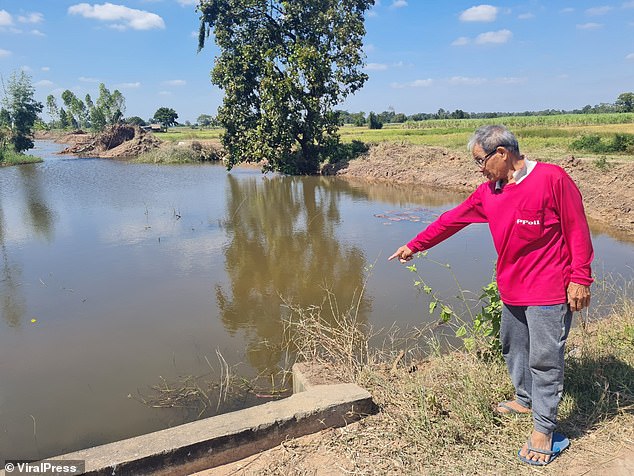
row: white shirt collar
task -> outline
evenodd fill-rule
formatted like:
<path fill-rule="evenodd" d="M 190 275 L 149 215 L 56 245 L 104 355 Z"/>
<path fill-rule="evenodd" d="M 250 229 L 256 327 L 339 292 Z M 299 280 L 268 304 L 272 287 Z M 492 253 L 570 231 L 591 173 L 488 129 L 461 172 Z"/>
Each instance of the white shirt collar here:
<path fill-rule="evenodd" d="M 524 158 L 524 166 L 520 169 L 513 172 L 514 183 L 518 184 L 528 176 L 533 170 L 537 162 L 535 161 Z M 496 191 L 500 191 L 504 187 L 505 183 L 502 179 L 496 181 L 495 188 Z"/>

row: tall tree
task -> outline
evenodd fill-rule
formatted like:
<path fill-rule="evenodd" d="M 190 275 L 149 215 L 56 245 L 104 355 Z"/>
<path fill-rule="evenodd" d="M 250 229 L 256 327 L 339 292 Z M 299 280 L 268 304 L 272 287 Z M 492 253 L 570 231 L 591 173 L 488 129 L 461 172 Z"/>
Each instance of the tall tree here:
<path fill-rule="evenodd" d="M 221 52 L 212 71 L 212 82 L 224 90 L 224 101 L 216 117 L 224 127 L 223 144 L 227 152 L 229 168 L 241 161 L 266 161 L 265 169 L 294 173 L 316 173 L 320 164 L 340 141 L 337 132 L 339 120 L 334 107 L 350 94 L 362 87 L 368 76 L 361 71 L 363 63 L 362 40 L 365 33 L 364 13 L 374 4 L 374 0 L 320 0 L 310 1 L 272 0 L 202 0 L 197 9 L 201 12 L 199 52 L 212 30 Z"/>
<path fill-rule="evenodd" d="M 169 127 L 177 124 L 176 119 L 178 118 L 178 114 L 171 108 L 164 107 L 160 107 L 155 113 L 153 117 L 154 120 L 162 125 L 165 130 Z"/>
<path fill-rule="evenodd" d="M 197 119 L 197 123 L 202 127 L 209 127 L 213 125 L 215 121 L 214 117 L 210 115 L 204 114 L 200 114 Z"/>
<path fill-rule="evenodd" d="M 7 126 L 10 132 L 9 142 L 12 144 L 16 152 L 20 152 L 32 148 L 34 144 L 32 139 L 33 135 L 33 126 L 43 108 L 42 104 L 34 99 L 35 90 L 32 84 L 30 76 L 23 71 L 13 73 L 8 81 L 3 102 L 2 122 Z"/>
<path fill-rule="evenodd" d="M 619 95 L 616 101 L 615 105 L 618 111 L 623 112 L 634 112 L 634 93 L 630 92 L 626 92 Z"/>
<path fill-rule="evenodd" d="M 105 120 L 106 124 L 113 125 L 119 122 L 122 118 L 125 111 L 125 99 L 119 90 L 115 90 L 111 93 L 106 87 L 104 83 L 100 83 L 99 88 L 99 96 L 96 102 L 96 107 L 99 109 Z"/>
<path fill-rule="evenodd" d="M 46 100 L 46 104 L 47 112 L 50 118 L 51 127 L 55 127 L 55 126 L 59 121 L 60 117 L 60 111 L 55 98 L 52 94 L 47 96 Z"/>
<path fill-rule="evenodd" d="M 62 94 L 62 99 L 66 108 L 66 113 L 69 121 L 74 128 L 79 128 L 88 126 L 89 122 L 89 113 L 84 102 L 80 99 L 70 90 L 65 90 Z"/>

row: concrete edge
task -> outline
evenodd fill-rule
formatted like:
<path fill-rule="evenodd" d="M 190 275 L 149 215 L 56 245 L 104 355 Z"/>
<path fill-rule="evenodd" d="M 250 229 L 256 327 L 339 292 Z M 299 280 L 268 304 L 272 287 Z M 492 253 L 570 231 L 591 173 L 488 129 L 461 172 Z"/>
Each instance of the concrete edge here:
<path fill-rule="evenodd" d="M 337 383 L 330 385 L 312 385 L 299 369 L 294 369 L 294 378 L 302 382 L 298 390 L 302 390 L 285 399 L 189 423 L 128 439 L 45 459 L 59 461 L 82 460 L 86 462 L 85 475 L 187 475 L 239 460 L 274 447 L 286 440 L 317 432 L 326 428 L 341 427 L 378 411 L 368 392 L 352 383 Z"/>

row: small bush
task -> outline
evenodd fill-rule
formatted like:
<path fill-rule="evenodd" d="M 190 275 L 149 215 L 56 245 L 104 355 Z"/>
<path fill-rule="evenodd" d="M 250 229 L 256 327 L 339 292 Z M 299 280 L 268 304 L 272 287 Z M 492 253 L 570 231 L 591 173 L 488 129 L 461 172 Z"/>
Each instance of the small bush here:
<path fill-rule="evenodd" d="M 595 153 L 630 153 L 634 152 L 634 134 L 623 134 L 619 133 L 614 135 L 610 140 L 603 140 L 599 134 L 593 134 L 585 135 L 575 140 L 570 145 L 570 149 Z"/>
<path fill-rule="evenodd" d="M 604 172 L 610 169 L 612 164 L 610 164 L 605 156 L 601 156 L 600 158 L 596 159 L 593 163 L 595 167 Z"/>

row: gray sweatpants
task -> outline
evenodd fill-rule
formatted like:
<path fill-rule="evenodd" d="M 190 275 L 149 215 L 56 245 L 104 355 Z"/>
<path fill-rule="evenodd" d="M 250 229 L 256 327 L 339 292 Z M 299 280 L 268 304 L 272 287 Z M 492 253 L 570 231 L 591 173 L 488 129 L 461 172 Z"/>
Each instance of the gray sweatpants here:
<path fill-rule="evenodd" d="M 534 428 L 538 431 L 548 434 L 553 432 L 556 426 L 558 405 L 563 391 L 564 373 L 564 349 L 572 319 L 572 314 L 567 304 L 544 306 L 514 306 L 503 304 L 500 335 L 503 353 L 516 393 L 516 398 L 519 403 L 533 410 Z"/>

